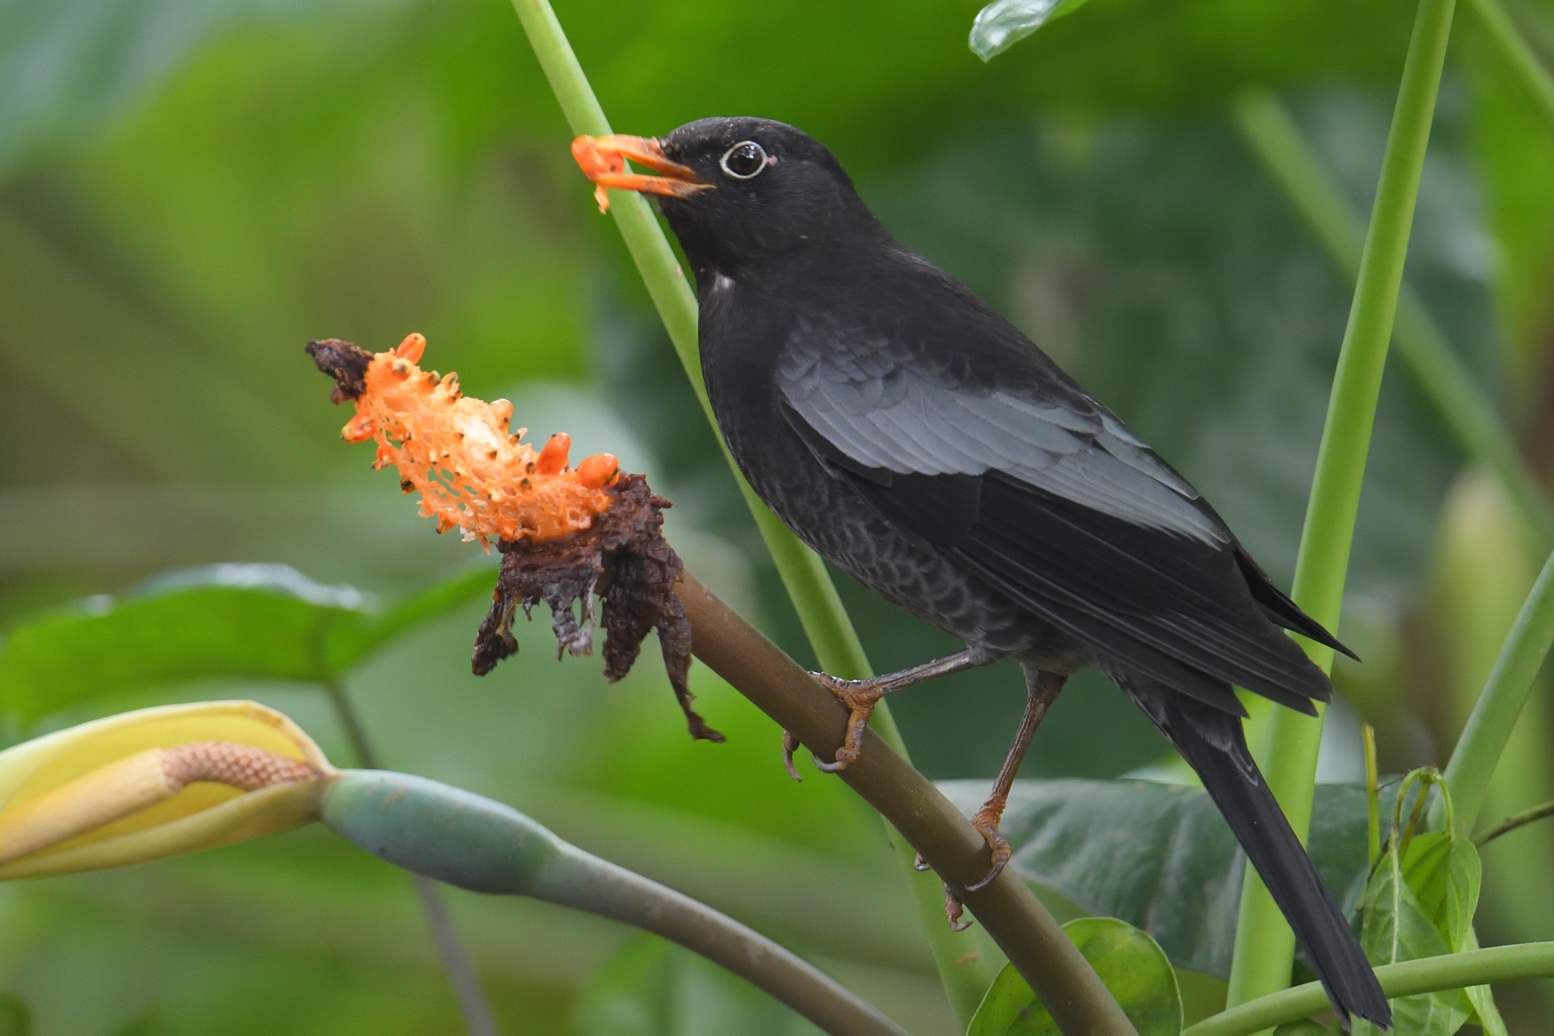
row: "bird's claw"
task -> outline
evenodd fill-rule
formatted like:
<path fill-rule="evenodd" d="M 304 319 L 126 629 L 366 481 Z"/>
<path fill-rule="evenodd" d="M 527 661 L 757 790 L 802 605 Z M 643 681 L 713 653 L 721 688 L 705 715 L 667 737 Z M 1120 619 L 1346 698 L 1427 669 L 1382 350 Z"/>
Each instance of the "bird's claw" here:
<path fill-rule="evenodd" d="M 1003 804 L 995 801 L 983 807 L 971 819 L 972 826 L 981 834 L 990 851 L 990 869 L 980 880 L 965 887 L 965 892 L 976 892 L 989 886 L 1005 868 L 1012 856 L 1012 847 L 998 830 Z M 944 908 L 947 921 L 951 930 L 959 932 L 968 929 L 973 922 L 964 918 L 965 908 L 961 898 L 948 882 L 944 882 Z M 917 871 L 929 869 L 926 860 L 918 853 L 913 865 Z"/>
<path fill-rule="evenodd" d="M 825 762 L 817 758 L 814 761 L 816 768 L 826 773 L 835 773 L 844 770 L 858 759 L 862 752 L 862 739 L 873 711 L 884 692 L 870 681 L 841 679 L 822 672 L 811 672 L 811 676 L 831 693 L 849 712 L 844 741 L 831 762 Z"/>
<path fill-rule="evenodd" d="M 784 729 L 782 739 L 784 767 L 788 775 L 796 782 L 802 783 L 802 778 L 795 767 L 794 755 L 800 744 L 796 735 Z"/>
<path fill-rule="evenodd" d="M 953 931 L 958 932 L 964 931 L 971 927 L 973 922 L 968 919 L 963 919 L 964 906 L 959 898 L 946 882 L 944 886 L 944 908 L 949 928 Z"/>
<path fill-rule="evenodd" d="M 967 891 L 975 892 L 987 887 L 995 880 L 1007 865 L 1012 855 L 1012 849 L 1009 842 L 1004 838 L 999 830 L 1000 810 L 996 812 L 984 809 L 975 814 L 971 821 L 972 825 L 983 837 L 990 851 L 990 868 L 984 876 L 973 884 L 966 886 Z"/>

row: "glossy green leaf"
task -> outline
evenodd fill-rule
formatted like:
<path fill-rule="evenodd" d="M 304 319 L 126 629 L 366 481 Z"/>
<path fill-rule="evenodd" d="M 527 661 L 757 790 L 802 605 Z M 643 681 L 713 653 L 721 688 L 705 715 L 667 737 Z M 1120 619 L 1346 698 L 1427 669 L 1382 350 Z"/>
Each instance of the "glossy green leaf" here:
<path fill-rule="evenodd" d="M 67 709 L 91 698 L 131 688 L 207 677 L 253 677 L 292 680 L 319 680 L 338 677 L 402 630 L 483 593 L 494 582 L 494 574 L 482 568 L 454 578 L 384 609 L 354 588 L 320 585 L 287 566 L 227 564 L 169 573 L 120 598 L 93 597 L 73 607 L 41 615 L 12 629 L 0 647 L 0 709 L 27 720 Z"/>
<path fill-rule="evenodd" d="M 629 942 L 623 950 L 602 965 L 580 994 L 572 1031 L 601 1036 L 659 1036 L 668 1032 L 679 1036 L 721 1036 L 733 1032 L 746 1036 L 814 1036 L 818 1029 L 756 988 L 690 952 L 656 937 L 643 936 Z"/>
<path fill-rule="evenodd" d="M 969 46 L 984 61 L 989 61 L 1015 44 L 1033 34 L 1044 25 L 1084 6 L 1090 0 L 995 0 L 978 12 L 971 29 Z"/>
<path fill-rule="evenodd" d="M 1455 952 L 1464 948 L 1466 935 L 1471 931 L 1482 879 L 1480 862 L 1476 848 L 1469 842 L 1442 832 L 1430 832 L 1415 837 L 1404 847 L 1402 862 L 1402 878 L 1412 891 L 1421 910 L 1441 934 L 1448 950 Z"/>
<path fill-rule="evenodd" d="M 1183 1029 L 1182 1000 L 1171 964 L 1157 943 L 1144 932 L 1116 918 L 1091 917 L 1072 920 L 1062 926 L 1124 1010 L 1140 1036 L 1177 1036 Z M 992 983 L 967 1030 L 967 1036 L 1062 1036 L 1057 1023 L 1013 966 L 1006 966 Z"/>
<path fill-rule="evenodd" d="M 1105 912 L 1149 931 L 1177 966 L 1224 977 L 1228 973 L 1243 857 L 1218 811 L 1200 789 L 1141 781 L 1023 780 L 1016 783 L 1001 827 L 1014 848 L 1013 867 L 1034 885 L 1055 892 L 1087 913 Z M 1320 786 L 1309 849 L 1329 889 L 1339 901 L 1367 875 L 1365 789 L 1359 786 Z M 975 810 L 987 790 L 982 782 L 956 781 L 938 785 L 965 811 Z M 1390 804 L 1390 788 L 1382 793 Z"/>

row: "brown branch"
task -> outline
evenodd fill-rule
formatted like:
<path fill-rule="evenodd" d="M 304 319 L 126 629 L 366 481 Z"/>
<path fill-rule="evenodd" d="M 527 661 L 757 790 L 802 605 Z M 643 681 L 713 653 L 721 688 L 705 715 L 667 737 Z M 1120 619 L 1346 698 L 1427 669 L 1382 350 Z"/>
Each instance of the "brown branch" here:
<path fill-rule="evenodd" d="M 1136 1036 L 1134 1029 L 1092 968 L 1025 883 L 1008 868 L 983 890 L 969 891 L 966 887 L 982 878 L 988 867 L 986 842 L 947 798 L 872 733 L 867 733 L 862 758 L 837 775 L 890 822 L 952 888 L 1042 1000 L 1065 1033 L 1098 1036 Z M 692 653 L 814 753 L 830 759 L 841 744 L 846 711 L 797 664 L 689 573 L 684 574 L 678 592 L 693 629 Z"/>

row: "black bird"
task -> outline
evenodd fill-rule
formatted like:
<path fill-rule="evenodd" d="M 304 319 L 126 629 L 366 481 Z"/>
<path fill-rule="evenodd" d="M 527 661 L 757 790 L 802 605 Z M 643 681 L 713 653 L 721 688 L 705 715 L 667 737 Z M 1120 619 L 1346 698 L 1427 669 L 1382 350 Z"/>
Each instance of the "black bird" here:
<path fill-rule="evenodd" d="M 1331 696 L 1331 684 L 1283 629 L 1351 654 L 1272 583 L 1201 494 L 1013 326 L 963 285 L 896 241 L 861 201 L 843 168 L 826 148 L 792 126 L 758 118 L 710 118 L 689 123 L 661 138 L 579 137 L 573 153 L 596 185 L 653 193 L 694 270 L 700 313 L 700 355 L 708 393 L 727 446 L 756 492 L 797 535 L 827 559 L 903 608 L 966 643 L 964 652 L 865 682 L 822 679 L 852 712 L 846 741 L 829 770 L 854 761 L 869 713 L 880 696 L 929 677 L 1008 658 L 1023 665 L 1028 695 L 1025 717 L 989 799 L 973 820 L 990 845 L 995 875 L 1010 853 L 997 825 L 1026 746 L 1069 673 L 1096 665 L 1122 688 L 1192 765 L 1303 944 L 1338 1014 L 1390 1025 L 1391 1011 L 1365 956 L 1271 793 L 1246 746 L 1235 684 L 1307 714 Z M 661 175 L 625 172 L 627 158 Z"/>

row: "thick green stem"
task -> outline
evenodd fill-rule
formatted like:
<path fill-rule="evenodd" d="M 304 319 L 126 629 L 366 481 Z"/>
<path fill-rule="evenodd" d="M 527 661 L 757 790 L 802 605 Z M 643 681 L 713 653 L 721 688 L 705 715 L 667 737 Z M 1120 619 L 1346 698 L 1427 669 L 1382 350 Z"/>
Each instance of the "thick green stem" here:
<path fill-rule="evenodd" d="M 1448 343 L 1446 336 L 1416 295 L 1405 286 L 1398 301 L 1394 340 L 1404 365 L 1428 403 L 1467 456 L 1477 460 L 1496 475 L 1540 543 L 1554 544 L 1554 508 L 1518 449 L 1497 408 Z M 1338 266 L 1353 277 L 1359 273 L 1364 233 L 1361 220 L 1282 104 L 1270 93 L 1256 89 L 1238 96 L 1232 108 L 1233 121 L 1252 150 Z"/>
<path fill-rule="evenodd" d="M 1421 993 L 1516 980 L 1554 976 L 1554 942 L 1541 942 L 1474 950 L 1379 966 L 1375 973 L 1389 999 Z M 1244 1036 L 1315 1015 L 1328 1007 L 1327 997 L 1319 983 L 1313 982 L 1268 995 L 1228 1010 L 1188 1027 L 1181 1036 Z"/>
<path fill-rule="evenodd" d="M 1372 426 L 1394 320 L 1416 200 L 1454 10 L 1454 0 L 1421 0 L 1408 50 L 1350 314 L 1338 362 L 1310 496 L 1292 596 L 1315 619 L 1331 629 L 1337 626 Z M 1293 960 L 1294 936 L 1254 870 L 1246 870 L 1227 1002 L 1236 1005 L 1288 987 Z M 1298 834 L 1308 830 L 1322 720 L 1279 708 L 1254 717 L 1252 735 L 1269 782 Z M 1308 644 L 1310 656 L 1325 668 L 1331 668 L 1332 650 Z"/>
<path fill-rule="evenodd" d="M 1467 836 L 1474 826 L 1485 800 L 1493 773 L 1535 684 L 1535 678 L 1554 642 L 1554 553 L 1550 555 L 1538 575 L 1482 689 L 1446 768 L 1445 778 L 1455 804 L 1457 833 Z M 1431 814 L 1437 826 L 1441 819 L 1438 809 Z"/>
<path fill-rule="evenodd" d="M 1554 79 L 1519 32 L 1499 0 L 1467 0 L 1467 5 L 1477 16 L 1502 59 L 1521 85 L 1548 124 L 1550 131 L 1554 133 Z"/>
<path fill-rule="evenodd" d="M 458 936 L 450 914 L 439 890 L 432 880 L 412 872 L 410 876 L 440 960 L 450 980 L 469 1036 L 495 1036 L 498 1032 L 493 1013 L 481 985 L 472 959 Z M 361 765 L 375 770 L 380 764 L 368 738 L 360 716 L 351 703 L 343 684 L 337 680 L 327 680 L 323 687 Z"/>
<path fill-rule="evenodd" d="M 323 820 L 328 827 L 369 851 L 416 874 L 478 892 L 527 896 L 616 919 L 672 940 L 753 983 L 827 1031 L 872 1036 L 903 1036 L 901 1028 L 822 972 L 759 933 L 681 893 L 594 856 L 566 842 L 534 820 L 498 802 L 427 779 L 383 771 L 346 770 L 332 778 L 324 799 Z"/>
<path fill-rule="evenodd" d="M 725 456 L 797 612 L 821 667 L 832 674 L 852 678 L 866 677 L 873 672 L 824 564 L 780 525 L 746 483 L 724 448 Z M 715 424 L 701 375 L 697 339 L 697 305 L 683 271 L 647 200 L 632 192 L 614 192 L 610 211 L 710 424 Z M 548 0 L 512 0 L 516 12 L 567 121 L 575 134 L 604 135 L 612 130 Z M 954 964 L 966 951 L 947 931 L 936 890 L 912 871 L 912 848 L 892 838 L 893 847 L 906 873 L 947 995 L 963 1025 L 977 1009 L 985 985 L 978 975 Z M 888 709 L 882 703 L 874 712 L 873 729 L 903 757 L 907 751 Z"/>

